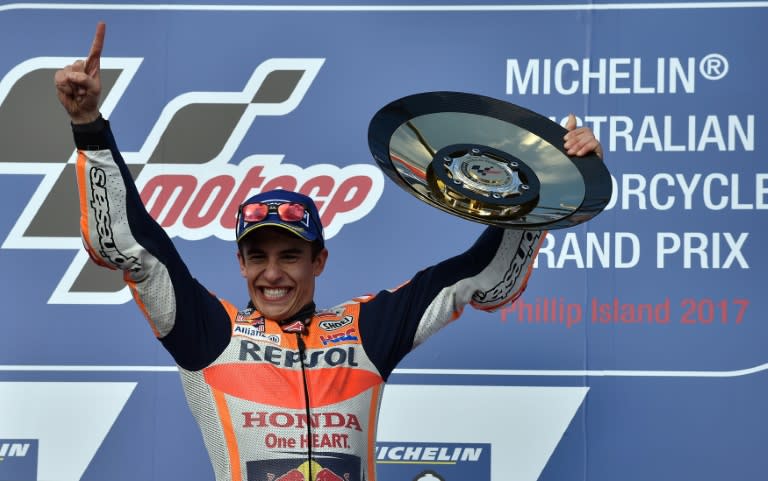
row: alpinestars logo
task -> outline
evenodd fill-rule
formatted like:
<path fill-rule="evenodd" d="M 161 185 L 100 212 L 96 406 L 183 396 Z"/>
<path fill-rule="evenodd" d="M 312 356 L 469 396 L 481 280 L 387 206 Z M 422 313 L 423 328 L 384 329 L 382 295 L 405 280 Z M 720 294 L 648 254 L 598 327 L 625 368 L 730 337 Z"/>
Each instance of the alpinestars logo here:
<path fill-rule="evenodd" d="M 299 191 L 313 197 L 318 205 L 327 238 L 335 236 L 345 224 L 361 219 L 371 211 L 383 193 L 384 175 L 372 164 L 355 164 L 339 167 L 329 163 L 317 164 L 305 168 L 283 162 L 283 155 L 249 155 L 240 160 L 233 157 L 256 117 L 288 115 L 301 103 L 325 60 L 316 58 L 272 58 L 257 65 L 241 92 L 188 92 L 173 99 L 166 105 L 138 152 L 122 152 L 150 214 L 163 226 L 170 236 L 193 240 L 215 237 L 232 241 L 237 206 L 249 196 L 260 191 L 279 188 Z M 47 303 L 58 304 L 116 304 L 130 301 L 130 293 L 123 285 L 121 276 L 91 263 L 80 239 L 78 201 L 74 172 L 76 156 L 67 116 L 53 94 L 52 79 L 56 70 L 73 62 L 76 58 L 38 57 L 19 64 L 0 80 L 0 175 L 41 174 L 42 180 L 0 247 L 6 249 L 77 250 L 74 259 L 62 276 Z M 107 119 L 127 89 L 142 62 L 142 58 L 102 58 L 102 112 Z"/>

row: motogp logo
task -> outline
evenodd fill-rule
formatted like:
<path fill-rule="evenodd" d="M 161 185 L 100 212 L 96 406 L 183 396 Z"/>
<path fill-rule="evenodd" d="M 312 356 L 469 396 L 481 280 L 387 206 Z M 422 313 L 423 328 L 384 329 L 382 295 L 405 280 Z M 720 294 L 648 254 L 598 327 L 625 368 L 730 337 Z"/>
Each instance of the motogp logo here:
<path fill-rule="evenodd" d="M 278 188 L 297 191 L 312 197 L 317 204 L 327 239 L 336 235 L 345 224 L 359 220 L 371 212 L 383 193 L 384 179 L 380 170 L 371 164 L 353 164 L 342 167 L 327 163 L 302 167 L 284 162 L 284 155 L 252 153 L 239 160 L 233 157 L 257 117 L 288 115 L 298 106 L 308 91 L 324 62 L 318 58 L 273 58 L 258 64 L 240 92 L 188 92 L 173 98 L 163 109 L 138 152 L 122 152 L 148 211 L 171 236 L 191 241 L 214 237 L 232 242 L 237 208 L 242 201 L 260 191 Z M 116 304 L 130 301 L 130 294 L 118 274 L 91 264 L 80 239 L 78 201 L 74 171 L 76 155 L 67 117 L 53 95 L 52 79 L 55 71 L 77 59 L 58 57 L 38 57 L 19 64 L 0 80 L 0 128 L 3 148 L 0 154 L 0 175 L 37 175 L 43 178 L 29 200 L 17 199 L 26 205 L 0 247 L 6 249 L 77 250 L 75 256 L 47 302 L 57 304 Z M 141 63 L 141 58 L 113 58 L 101 59 L 103 91 L 101 111 L 107 119 L 128 88 Z M 33 131 L 39 138 L 29 138 Z"/>

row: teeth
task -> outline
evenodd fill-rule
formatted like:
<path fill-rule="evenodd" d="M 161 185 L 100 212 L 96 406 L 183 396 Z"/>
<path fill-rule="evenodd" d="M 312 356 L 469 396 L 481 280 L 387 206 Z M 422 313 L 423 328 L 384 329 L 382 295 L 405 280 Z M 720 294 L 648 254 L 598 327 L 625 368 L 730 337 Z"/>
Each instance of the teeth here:
<path fill-rule="evenodd" d="M 288 288 L 263 288 L 263 292 L 266 298 L 270 298 L 274 299 L 282 297 L 288 292 Z"/>

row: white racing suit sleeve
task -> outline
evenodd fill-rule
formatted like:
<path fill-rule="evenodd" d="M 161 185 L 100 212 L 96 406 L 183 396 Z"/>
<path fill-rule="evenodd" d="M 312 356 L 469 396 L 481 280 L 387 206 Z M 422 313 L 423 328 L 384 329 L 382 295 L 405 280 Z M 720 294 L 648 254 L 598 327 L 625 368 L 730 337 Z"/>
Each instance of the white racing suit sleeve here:
<path fill-rule="evenodd" d="M 80 228 L 85 247 L 93 260 L 102 266 L 123 271 L 124 280 L 131 290 L 134 299 L 148 321 L 156 337 L 160 339 L 179 365 L 190 370 L 200 369 L 217 357 L 227 344 L 230 333 L 230 319 L 234 311 L 229 303 L 220 301 L 193 278 L 164 230 L 148 213 L 139 195 L 130 173 L 117 148 L 107 121 L 101 118 L 92 124 L 72 126 L 78 153 L 76 170 L 80 210 Z"/>
<path fill-rule="evenodd" d="M 503 231 L 498 247 L 493 251 L 493 256 L 482 270 L 471 276 L 462 278 L 442 288 L 427 307 L 422 315 L 414 340 L 414 345 L 418 345 L 442 326 L 459 316 L 467 304 L 478 309 L 491 312 L 516 300 L 524 292 L 533 267 L 533 262 L 546 232 L 538 231 L 507 230 Z M 472 252 L 471 248 L 464 256 Z M 472 249 L 478 249 L 476 244 Z"/>
<path fill-rule="evenodd" d="M 533 262 L 546 233 L 545 231 L 526 231 L 488 227 L 470 249 L 463 253 L 419 272 L 409 281 L 395 290 L 382 291 L 361 305 L 360 324 L 366 350 L 385 378 L 405 355 L 437 331 L 459 317 L 467 305 L 486 311 L 492 311 L 512 302 L 520 296 L 525 289 L 533 267 Z"/>

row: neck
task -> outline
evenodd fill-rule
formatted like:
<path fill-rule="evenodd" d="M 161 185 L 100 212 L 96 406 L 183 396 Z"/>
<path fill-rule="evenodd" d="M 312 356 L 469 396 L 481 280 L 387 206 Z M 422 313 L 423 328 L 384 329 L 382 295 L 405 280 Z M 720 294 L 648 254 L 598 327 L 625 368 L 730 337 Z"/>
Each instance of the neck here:
<path fill-rule="evenodd" d="M 314 302 L 310 302 L 303 307 L 296 313 L 284 320 L 279 322 L 281 324 L 288 324 L 297 321 L 301 321 L 305 324 L 309 322 L 313 315 L 315 311 L 316 307 Z"/>
<path fill-rule="evenodd" d="M 313 315 L 316 309 L 315 302 L 311 301 L 300 309 L 295 313 L 287 318 L 277 322 L 282 325 L 289 324 L 298 320 L 302 321 L 305 325 Z M 250 300 L 247 307 L 257 309 L 254 305 Z"/>

